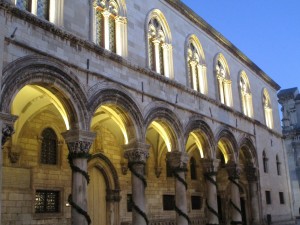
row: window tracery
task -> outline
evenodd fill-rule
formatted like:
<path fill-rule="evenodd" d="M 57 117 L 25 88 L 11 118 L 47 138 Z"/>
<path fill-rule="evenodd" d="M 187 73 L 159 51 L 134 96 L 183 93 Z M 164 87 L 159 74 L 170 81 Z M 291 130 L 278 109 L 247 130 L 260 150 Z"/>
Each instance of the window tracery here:
<path fill-rule="evenodd" d="M 163 19 L 158 16 L 160 15 L 152 15 L 148 23 L 148 31 L 147 29 L 148 37 L 148 51 L 149 65 L 150 69 L 158 73 L 167 77 L 172 77 L 173 71 L 172 50 L 172 46 L 170 42 L 170 38 L 166 27 L 166 23 L 163 23 Z M 154 14 L 162 14 L 154 10 Z"/>
<path fill-rule="evenodd" d="M 203 51 L 199 42 L 193 34 L 188 43 L 187 50 L 187 60 L 188 74 L 190 82 L 191 88 L 203 94 L 207 94 L 207 88 L 206 71 L 206 67 L 204 63 L 204 55 Z"/>
<path fill-rule="evenodd" d="M 252 94 L 250 88 L 250 86 L 247 75 L 246 74 L 244 71 L 242 71 L 240 77 L 240 91 L 242 107 L 243 113 L 247 116 L 252 118 L 253 116 L 253 111 L 252 98 Z"/>
<path fill-rule="evenodd" d="M 218 85 L 219 94 L 219 98 L 221 103 L 226 105 L 230 107 L 233 105 L 232 102 L 232 98 L 231 81 L 229 71 L 225 58 L 220 54 L 218 55 L 216 62 L 215 69 Z"/>
<path fill-rule="evenodd" d="M 116 53 L 122 56 L 127 56 L 127 21 L 126 17 L 122 15 L 122 10 L 120 5 L 118 1 L 112 0 L 94 0 L 94 40 L 96 44 L 108 50 Z"/>

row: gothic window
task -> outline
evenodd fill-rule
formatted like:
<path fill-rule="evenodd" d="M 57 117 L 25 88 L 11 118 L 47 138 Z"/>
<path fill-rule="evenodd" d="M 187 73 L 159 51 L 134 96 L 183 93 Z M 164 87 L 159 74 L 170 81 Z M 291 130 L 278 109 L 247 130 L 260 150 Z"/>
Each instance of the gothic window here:
<path fill-rule="evenodd" d="M 42 164 L 46 164 L 55 165 L 57 164 L 57 162 L 58 144 L 57 137 L 53 129 L 49 128 L 47 128 L 43 130 L 42 135 L 41 154 L 40 159 Z"/>
<path fill-rule="evenodd" d="M 263 151 L 263 165 L 264 173 L 268 173 L 268 159 L 266 155 L 265 151 Z"/>
<path fill-rule="evenodd" d="M 95 0 L 93 5 L 94 9 L 94 40 L 96 44 L 108 50 L 116 53 L 122 56 L 126 56 L 127 48 L 127 21 L 123 14 L 123 9 L 119 5 L 117 0 Z"/>
<path fill-rule="evenodd" d="M 229 106 L 229 107 L 233 105 L 232 102 L 232 98 L 231 81 L 229 71 L 229 67 L 228 69 L 227 63 L 225 59 L 222 54 L 219 54 L 217 57 L 215 68 L 216 76 L 218 85 L 219 99 L 222 104 Z"/>
<path fill-rule="evenodd" d="M 250 86 L 247 75 L 246 74 L 243 70 L 240 75 L 240 90 L 241 100 L 243 112 L 245 115 L 252 118 L 253 116 L 252 96 L 250 89 Z"/>
<path fill-rule="evenodd" d="M 192 180 L 196 180 L 197 178 L 196 163 L 196 161 L 194 157 L 191 157 L 190 162 L 190 172 L 191 178 Z"/>
<path fill-rule="evenodd" d="M 276 156 L 276 161 L 277 175 L 281 175 L 281 161 L 280 163 L 279 158 L 277 154 Z"/>
<path fill-rule="evenodd" d="M 35 197 L 35 213 L 55 213 L 59 212 L 59 203 L 60 195 L 59 191 L 45 190 L 36 190 Z"/>
<path fill-rule="evenodd" d="M 49 20 L 50 12 L 50 0 L 16 0 L 16 6 L 21 9 L 24 10 L 28 11 L 34 14 L 38 17 L 44 19 Z"/>
<path fill-rule="evenodd" d="M 206 67 L 204 63 L 204 54 L 201 46 L 199 41 L 196 36 L 192 35 L 189 39 L 187 49 L 187 65 L 189 81 L 191 88 L 203 94 L 207 94 L 207 88 L 206 71 Z"/>
<path fill-rule="evenodd" d="M 148 36 L 148 53 L 149 65 L 150 69 L 160 74 L 170 78 L 173 74 L 172 69 L 173 71 L 172 54 L 172 48 L 170 40 L 170 32 L 168 32 L 168 26 L 161 12 L 155 9 L 151 14 L 150 19 L 148 22 L 147 30 Z"/>
<path fill-rule="evenodd" d="M 271 130 L 273 127 L 273 121 L 272 108 L 269 94 L 267 90 L 265 88 L 263 91 L 263 104 L 265 119 L 266 126 L 270 128 Z"/>

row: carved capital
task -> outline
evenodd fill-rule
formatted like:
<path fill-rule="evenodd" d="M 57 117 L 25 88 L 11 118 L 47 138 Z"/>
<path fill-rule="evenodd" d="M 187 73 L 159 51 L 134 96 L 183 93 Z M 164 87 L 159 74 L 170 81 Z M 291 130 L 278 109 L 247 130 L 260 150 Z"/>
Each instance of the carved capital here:
<path fill-rule="evenodd" d="M 226 167 L 228 174 L 228 175 L 230 179 L 239 179 L 241 172 L 240 168 L 239 167 L 236 163 L 231 163 Z"/>
<path fill-rule="evenodd" d="M 202 167 L 203 165 L 203 170 L 205 174 L 205 175 L 210 176 L 215 176 L 217 172 L 220 162 L 220 160 L 218 159 L 202 159 L 200 160 Z"/>
<path fill-rule="evenodd" d="M 167 161 L 169 165 L 172 170 L 180 170 L 185 171 L 187 170 L 188 156 L 186 152 L 174 151 L 172 152 L 168 152 L 167 155 Z"/>
<path fill-rule="evenodd" d="M 71 130 L 63 133 L 62 134 L 66 142 L 70 153 L 88 153 L 88 152 L 93 141 L 97 133 L 79 130 Z"/>
<path fill-rule="evenodd" d="M 124 150 L 124 156 L 127 160 L 128 158 L 128 163 L 134 164 L 137 163 L 141 163 L 145 164 L 147 159 L 149 156 L 149 149 L 150 145 L 148 145 L 142 142 L 135 141 L 123 146 Z"/>
<path fill-rule="evenodd" d="M 14 133 L 14 126 L 13 126 L 15 121 L 16 121 L 18 117 L 13 115 L 4 113 L 0 113 L 0 121 L 2 125 L 1 127 L 2 129 L 2 135 L 1 144 L 2 148 L 7 141 Z"/>
<path fill-rule="evenodd" d="M 255 169 L 255 167 L 251 165 L 247 165 L 245 168 L 246 175 L 249 182 L 257 182 L 258 180 L 258 172 L 256 167 Z"/>

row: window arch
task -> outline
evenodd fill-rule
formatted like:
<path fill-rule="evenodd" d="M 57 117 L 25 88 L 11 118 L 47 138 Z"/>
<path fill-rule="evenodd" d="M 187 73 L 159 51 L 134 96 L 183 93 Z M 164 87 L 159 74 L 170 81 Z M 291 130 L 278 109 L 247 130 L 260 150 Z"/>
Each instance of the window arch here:
<path fill-rule="evenodd" d="M 94 42 L 98 45 L 108 50 L 116 53 L 121 56 L 126 57 L 127 55 L 127 20 L 125 14 L 125 3 L 121 4 L 118 0 L 94 0 L 93 9 L 93 13 L 94 23 L 93 21 L 94 30 L 93 28 L 94 33 L 93 38 L 94 36 Z"/>
<path fill-rule="evenodd" d="M 169 27 L 163 14 L 159 10 L 155 9 L 148 15 L 147 24 L 147 32 L 148 54 L 148 64 L 150 69 L 160 74 L 173 79 L 173 63 L 172 54 L 171 35 Z"/>
<path fill-rule="evenodd" d="M 47 20 L 58 25 L 62 25 L 62 7 L 63 1 L 61 0 L 15 0 L 15 4 L 19 9 L 28 11 L 40 18 L 43 19 Z"/>
<path fill-rule="evenodd" d="M 58 160 L 58 141 L 57 136 L 55 132 L 52 128 L 45 128 L 42 132 L 42 139 L 41 150 L 40 161 L 43 165 L 44 164 L 56 165 Z"/>
<path fill-rule="evenodd" d="M 223 55 L 221 53 L 217 55 L 215 62 L 215 72 L 218 85 L 219 97 L 220 102 L 230 107 L 233 105 L 232 100 L 232 91 L 231 84 L 230 73 L 227 62 Z"/>
<path fill-rule="evenodd" d="M 263 165 L 264 173 L 268 173 L 268 159 L 265 151 L 264 150 L 262 156 L 263 154 Z"/>
<path fill-rule="evenodd" d="M 191 157 L 190 162 L 190 175 L 192 180 L 196 180 L 197 178 L 197 174 L 196 167 L 197 169 L 196 165 L 196 161 L 194 157 Z"/>
<path fill-rule="evenodd" d="M 252 94 L 250 88 L 250 84 L 247 76 L 245 72 L 243 71 L 241 71 L 240 76 L 240 80 L 239 80 L 241 100 L 243 112 L 245 115 L 252 118 L 253 116 L 253 109 L 252 98 Z"/>
<path fill-rule="evenodd" d="M 188 77 L 190 86 L 196 91 L 201 92 L 199 93 L 206 94 L 207 92 L 207 86 L 206 71 L 205 58 L 203 50 L 201 45 L 198 39 L 195 35 L 191 35 L 188 39 L 187 44 L 187 57 L 186 55 L 187 65 Z"/>
<path fill-rule="evenodd" d="M 271 130 L 273 127 L 273 118 L 271 102 L 269 94 L 266 88 L 264 88 L 263 91 L 263 97 L 262 102 L 263 100 L 263 106 L 264 110 L 265 120 L 266 126 L 270 128 Z"/>
<path fill-rule="evenodd" d="M 277 175 L 281 175 L 281 163 L 279 159 L 278 155 L 276 155 L 276 161 Z"/>

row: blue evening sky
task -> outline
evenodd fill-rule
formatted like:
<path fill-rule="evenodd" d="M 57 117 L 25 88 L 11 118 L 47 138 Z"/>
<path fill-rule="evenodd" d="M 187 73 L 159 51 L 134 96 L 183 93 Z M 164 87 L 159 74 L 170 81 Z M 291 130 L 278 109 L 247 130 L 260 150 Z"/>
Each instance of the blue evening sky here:
<path fill-rule="evenodd" d="M 300 88 L 300 0 L 181 0 L 224 36 L 246 55 L 251 60 L 257 65 L 276 82 L 280 85 L 282 89 L 294 87 Z"/>

